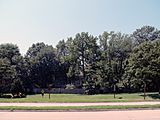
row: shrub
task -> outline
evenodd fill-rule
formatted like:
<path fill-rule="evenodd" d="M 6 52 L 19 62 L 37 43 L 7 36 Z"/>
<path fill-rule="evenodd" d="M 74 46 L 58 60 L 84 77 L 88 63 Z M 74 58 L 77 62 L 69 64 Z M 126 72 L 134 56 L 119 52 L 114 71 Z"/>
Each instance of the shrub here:
<path fill-rule="evenodd" d="M 17 80 L 13 80 L 15 81 L 11 84 L 11 90 L 10 88 L 11 93 L 15 99 L 16 98 L 26 97 L 24 87 L 22 83 L 22 80 L 21 82 L 18 78 Z"/>

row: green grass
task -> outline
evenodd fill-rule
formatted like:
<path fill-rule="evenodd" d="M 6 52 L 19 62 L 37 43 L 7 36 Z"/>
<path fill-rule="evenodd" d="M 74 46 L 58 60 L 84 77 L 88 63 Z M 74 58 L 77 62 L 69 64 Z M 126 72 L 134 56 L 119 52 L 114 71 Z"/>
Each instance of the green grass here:
<path fill-rule="evenodd" d="M 131 109 L 148 109 L 146 108 L 151 109 L 160 108 L 160 105 L 128 105 L 126 106 L 58 106 L 42 107 L 32 107 L 16 106 L 0 106 L 0 110 L 7 110 L 11 111 L 18 110 L 30 110 L 28 111 L 34 110 L 32 111 L 40 110 L 45 111 L 49 110 L 62 111 L 91 111 L 106 110 L 118 110 L 118 109 L 122 110 L 123 108 L 124 110 L 128 109 L 126 110 Z"/>
<path fill-rule="evenodd" d="M 46 102 L 50 102 L 65 103 L 65 102 L 67 103 L 72 102 L 70 103 L 83 102 L 115 102 L 129 102 L 144 101 L 143 98 L 143 93 L 135 93 L 133 94 L 117 94 L 115 99 L 113 98 L 113 94 L 108 94 L 92 95 L 87 95 L 71 94 L 51 94 L 51 99 L 48 98 L 48 94 L 45 94 L 44 98 L 41 97 L 41 94 L 31 95 L 27 95 L 27 97 L 25 98 L 12 98 L 14 99 L 8 98 L 0 98 L 0 102 L 36 102 L 34 103 L 38 102 L 41 103 Z M 160 100 L 160 96 L 156 93 L 148 93 L 146 99 L 146 101 L 155 101 Z"/>

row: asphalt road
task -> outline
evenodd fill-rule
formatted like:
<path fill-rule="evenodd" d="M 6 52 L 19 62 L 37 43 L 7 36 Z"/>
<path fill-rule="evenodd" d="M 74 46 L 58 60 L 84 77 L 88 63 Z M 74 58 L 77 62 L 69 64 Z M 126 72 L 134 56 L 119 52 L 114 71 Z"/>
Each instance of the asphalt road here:
<path fill-rule="evenodd" d="M 160 120 L 160 110 L 133 110 L 131 111 L 112 111 L 94 112 L 0 112 L 0 120 Z"/>
<path fill-rule="evenodd" d="M 99 103 L 0 103 L 0 106 L 92 106 L 105 105 L 109 105 L 113 106 L 120 105 L 155 105 L 160 104 L 160 102 L 156 101 L 158 102 L 113 102 Z"/>

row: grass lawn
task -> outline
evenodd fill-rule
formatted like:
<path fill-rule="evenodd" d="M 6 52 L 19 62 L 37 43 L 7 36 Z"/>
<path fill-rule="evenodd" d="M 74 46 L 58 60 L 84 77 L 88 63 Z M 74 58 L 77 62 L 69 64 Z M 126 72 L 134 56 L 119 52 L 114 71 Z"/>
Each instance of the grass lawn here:
<path fill-rule="evenodd" d="M 117 94 L 115 99 L 113 98 L 113 94 L 108 94 L 92 95 L 87 95 L 71 94 L 51 94 L 51 99 L 49 99 L 48 94 L 45 94 L 43 99 L 41 96 L 41 94 L 31 95 L 27 95 L 27 97 L 25 98 L 12 98 L 14 99 L 8 98 L 0 98 L 0 102 L 40 102 L 38 103 L 45 102 L 50 102 L 65 103 L 65 102 L 67 103 L 72 102 L 70 103 L 83 102 L 115 102 L 131 102 L 140 101 L 144 101 L 143 98 L 143 93 L 136 93 L 132 94 Z M 145 101 L 155 101 L 160 100 L 160 95 L 157 94 L 159 93 L 147 93 L 147 96 Z"/>
<path fill-rule="evenodd" d="M 61 111 L 92 111 L 107 110 L 121 110 L 125 109 L 123 110 L 136 109 L 148 109 L 146 108 L 151 109 L 160 108 L 160 105 L 128 105 L 126 106 L 58 106 L 42 107 L 32 107 L 16 106 L 0 106 L 0 110 L 7 110 L 11 111 L 18 110 L 27 110 L 31 111 L 31 110 L 35 111 L 39 110 L 44 111 L 42 110 L 46 111 L 50 110 Z"/>

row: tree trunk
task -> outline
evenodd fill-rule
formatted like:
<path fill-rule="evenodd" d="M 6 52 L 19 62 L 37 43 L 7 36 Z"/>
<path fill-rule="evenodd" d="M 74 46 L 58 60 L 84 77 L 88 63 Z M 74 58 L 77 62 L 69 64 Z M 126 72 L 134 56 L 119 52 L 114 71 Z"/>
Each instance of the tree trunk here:
<path fill-rule="evenodd" d="M 85 78 L 85 60 L 84 53 L 84 49 L 83 47 L 82 54 L 82 67 L 83 77 L 83 81 Z"/>
<path fill-rule="evenodd" d="M 49 91 L 49 100 L 50 98 L 50 89 Z"/>
<path fill-rule="evenodd" d="M 113 89 L 114 93 L 114 100 L 116 98 L 115 93 L 116 95 L 116 85 L 114 83 L 114 91 Z"/>
<path fill-rule="evenodd" d="M 146 98 L 146 83 L 144 81 L 144 101 Z"/>
<path fill-rule="evenodd" d="M 158 79 L 159 78 L 155 78 L 156 80 L 155 84 L 156 84 L 158 88 L 158 92 L 160 96 L 160 83 Z"/>
<path fill-rule="evenodd" d="M 158 92 L 160 96 L 160 83 L 158 83 L 158 89 L 159 91 Z"/>

